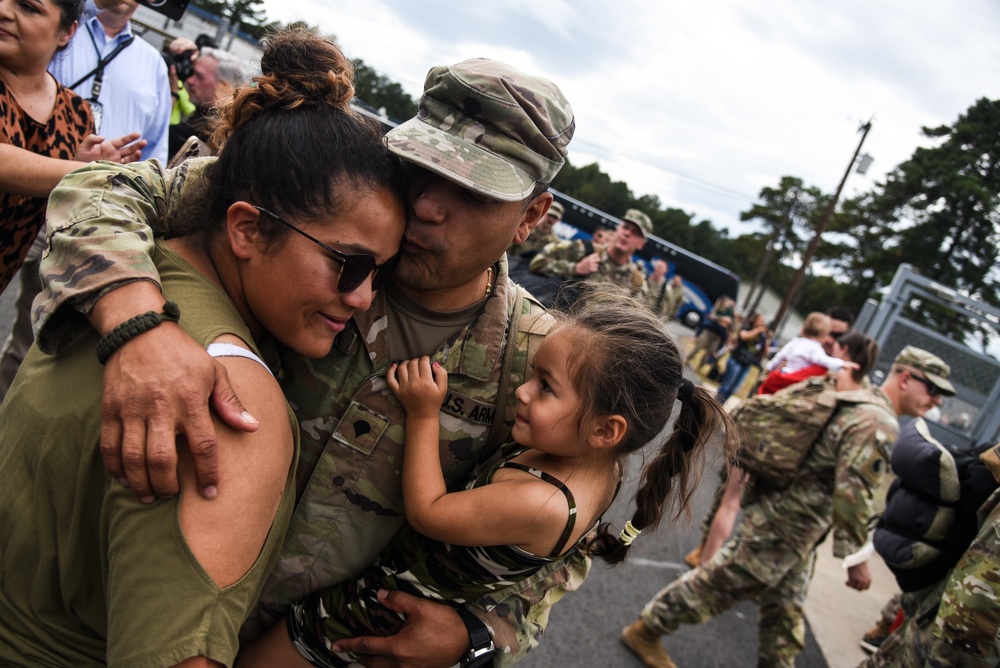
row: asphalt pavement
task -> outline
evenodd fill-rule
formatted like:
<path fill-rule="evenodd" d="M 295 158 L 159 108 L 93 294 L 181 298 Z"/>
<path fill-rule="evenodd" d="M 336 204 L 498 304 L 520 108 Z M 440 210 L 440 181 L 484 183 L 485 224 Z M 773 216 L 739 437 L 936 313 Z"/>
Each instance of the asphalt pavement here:
<path fill-rule="evenodd" d="M 672 525 L 664 525 L 654 534 L 642 534 L 633 545 L 628 562 L 611 569 L 597 561 L 583 586 L 554 606 L 541 645 L 519 664 L 528 668 L 573 666 L 592 667 L 640 667 L 640 662 L 617 641 L 619 632 L 663 586 L 687 569 L 682 557 L 700 541 L 699 522 L 710 506 L 712 494 L 718 484 L 719 456 L 715 451 L 708 457 L 703 478 L 694 496 L 690 522 L 683 517 Z M 860 637 L 877 619 L 881 607 L 896 590 L 894 580 L 877 557 L 870 561 L 874 577 L 873 589 L 861 594 L 844 586 L 845 575 L 839 561 L 833 558 L 828 544 L 820 547 L 816 573 L 807 602 L 808 630 L 805 649 L 796 662 L 797 668 L 852 668 L 865 657 L 857 645 Z M 703 625 L 684 627 L 663 641 L 680 668 L 726 668 L 756 665 L 757 604 L 747 601 Z M 631 516 L 631 501 L 642 464 L 642 453 L 637 453 L 629 460 L 629 474 L 618 501 L 605 516 L 619 528 Z M 0 342 L 7 337 L 12 321 L 16 281 L 0 297 Z M 677 332 L 681 337 L 690 336 L 691 331 L 678 326 Z M 702 382 L 687 371 L 693 381 Z"/>
<path fill-rule="evenodd" d="M 552 607 L 549 623 L 538 648 L 519 664 L 528 668 L 545 668 L 559 666 L 613 667 L 638 667 L 642 664 L 617 640 L 621 629 L 632 622 L 645 604 L 665 585 L 688 569 L 682 557 L 700 542 L 699 522 L 710 507 L 712 496 L 719 482 L 720 456 L 714 447 L 706 462 L 705 473 L 693 499 L 690 523 L 683 518 L 651 535 L 642 534 L 633 544 L 628 561 L 612 569 L 597 561 L 583 586 Z M 845 587 L 846 575 L 839 560 L 833 558 L 831 545 L 821 545 L 816 570 L 807 601 L 807 633 L 805 649 L 796 659 L 797 668 L 854 668 L 866 657 L 857 641 L 878 618 L 882 605 L 897 591 L 893 578 L 876 555 L 869 563 L 873 573 L 873 587 L 865 593 Z M 756 665 L 758 605 L 747 601 L 702 625 L 681 627 L 676 633 L 663 639 L 665 647 L 680 668 L 730 668 Z M 629 460 L 629 474 L 619 498 L 605 517 L 617 527 L 622 527 L 634 508 L 631 504 L 642 464 L 642 453 L 637 453 Z M 682 337 L 691 337 L 692 331 L 678 326 L 676 332 Z M 686 369 L 685 374 L 697 384 L 703 382 Z"/>
<path fill-rule="evenodd" d="M 14 314 L 14 300 L 15 302 L 18 286 L 18 278 L 16 275 L 8 286 L 0 295 L 0 347 L 9 334 L 13 324 Z"/>

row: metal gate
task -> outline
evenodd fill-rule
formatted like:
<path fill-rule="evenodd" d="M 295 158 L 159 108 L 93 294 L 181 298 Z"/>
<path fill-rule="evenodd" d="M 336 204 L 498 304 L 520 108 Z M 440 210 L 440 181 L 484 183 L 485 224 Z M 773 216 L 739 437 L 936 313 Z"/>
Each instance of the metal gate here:
<path fill-rule="evenodd" d="M 910 265 L 904 264 L 899 267 L 886 297 L 879 304 L 869 299 L 858 318 L 855 327 L 880 343 L 881 352 L 873 374 L 878 380 L 887 374 L 895 356 L 907 345 L 913 345 L 938 355 L 951 366 L 950 379 L 956 390 L 956 396 L 944 398 L 939 416 L 928 420 L 934 436 L 943 442 L 960 447 L 1000 440 L 1000 411 L 993 410 L 1000 398 L 1000 361 L 988 355 L 974 351 L 962 342 L 951 339 L 903 315 L 904 310 L 913 300 L 930 301 L 950 309 L 965 318 L 976 320 L 1000 331 L 1000 310 L 981 302 L 970 299 L 915 272 Z"/>

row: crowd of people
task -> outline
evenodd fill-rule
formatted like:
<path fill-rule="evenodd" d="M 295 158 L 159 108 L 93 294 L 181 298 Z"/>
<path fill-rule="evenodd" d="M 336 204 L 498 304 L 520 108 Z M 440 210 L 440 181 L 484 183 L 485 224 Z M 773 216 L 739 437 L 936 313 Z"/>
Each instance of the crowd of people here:
<path fill-rule="evenodd" d="M 210 155 L 211 109 L 233 85 L 248 83 L 249 66 L 233 55 L 179 38 L 165 45 L 163 55 L 134 32 L 131 20 L 138 6 L 134 0 L 67 0 L 42 2 L 38 13 L 21 8 L 15 3 L 5 8 L 4 30 L 14 35 L 0 65 L 0 111 L 4 119 L 3 164 L 0 173 L 3 220 L 0 229 L 0 292 L 18 274 L 14 324 L 0 352 L 0 400 L 4 397 L 32 341 L 30 306 L 42 288 L 37 275 L 44 246 L 43 222 L 46 199 L 60 177 L 92 160 L 132 161 L 154 159 L 166 164 L 172 157 L 194 151 Z M 188 66 L 179 78 L 175 64 L 166 65 L 166 53 L 174 64 L 177 53 L 185 53 Z M 190 148 L 185 143 L 193 137 L 202 143 Z M 57 159 L 37 161 L 40 156 Z"/>
<path fill-rule="evenodd" d="M 945 361 L 916 347 L 902 349 L 879 387 L 867 380 L 880 352 L 840 309 L 809 315 L 801 333 L 768 362 L 772 335 L 763 313 L 740 317 L 731 298 L 719 299 L 689 352 L 667 326 L 683 302 L 683 279 L 658 260 L 648 274 L 634 258 L 654 230 L 648 214 L 629 208 L 615 230 L 596 230 L 592 240 L 560 240 L 553 230 L 565 212 L 549 191 L 576 129 L 573 108 L 557 85 L 494 60 L 474 59 L 428 71 L 417 115 L 389 132 L 352 110 L 353 66 L 335 44 L 307 28 L 288 30 L 269 38 L 252 83 L 245 64 L 209 44 L 178 40 L 166 45 L 167 60 L 131 32 L 135 2 L 64 0 L 1 1 L 0 82 L 6 141 L 0 144 L 4 284 L 22 267 L 18 319 L 4 354 L 0 422 L 0 662 L 6 665 L 349 665 L 358 660 L 446 666 L 511 665 L 538 644 L 552 604 L 584 582 L 593 558 L 620 564 L 636 539 L 688 509 L 709 447 L 720 446 L 726 476 L 693 569 L 665 587 L 621 634 L 623 643 L 648 666 L 673 666 L 659 638 L 752 597 L 761 603 L 760 665 L 790 666 L 803 644 L 803 605 L 820 541 L 832 530 L 837 557 L 862 550 L 902 415 L 920 417 L 954 391 Z M 835 397 L 830 419 L 817 427 L 788 486 L 772 488 L 751 472 L 739 414 L 727 411 L 754 366 L 766 368 L 774 405 L 813 394 Z M 908 624 L 872 658 L 877 666 L 932 650 L 921 622 L 935 599 L 949 618 L 933 641 L 988 661 L 997 653 L 988 643 L 948 637 L 970 594 L 934 581 L 934 592 L 903 601 Z M 621 490 L 629 454 L 646 453 L 628 520 L 621 528 L 601 520 Z M 968 547 L 944 580 L 980 566 L 997 537 L 965 527 Z M 717 392 L 684 377 L 685 359 L 727 360 Z M 512 278 L 514 264 L 558 287 L 551 312 Z M 865 590 L 872 578 L 863 559 L 848 570 L 848 586 Z"/>

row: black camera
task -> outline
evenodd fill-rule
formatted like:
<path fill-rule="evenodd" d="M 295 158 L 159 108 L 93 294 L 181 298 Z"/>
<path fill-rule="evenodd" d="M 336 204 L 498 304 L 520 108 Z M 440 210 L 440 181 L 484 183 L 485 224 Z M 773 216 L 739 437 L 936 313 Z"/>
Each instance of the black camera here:
<path fill-rule="evenodd" d="M 165 52 L 163 57 L 168 67 L 174 66 L 178 80 L 185 81 L 194 74 L 192 57 L 198 52 L 195 49 L 187 50 L 175 55 Z"/>
<path fill-rule="evenodd" d="M 190 0 L 139 0 L 139 4 L 144 5 L 176 21 L 182 17 Z"/>

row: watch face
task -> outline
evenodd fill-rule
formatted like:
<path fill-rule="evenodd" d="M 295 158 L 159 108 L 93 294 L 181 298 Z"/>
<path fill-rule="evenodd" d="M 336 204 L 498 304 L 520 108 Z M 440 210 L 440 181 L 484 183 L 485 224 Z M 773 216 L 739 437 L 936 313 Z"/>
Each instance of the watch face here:
<path fill-rule="evenodd" d="M 462 668 L 478 668 L 492 665 L 494 655 L 497 653 L 491 642 L 490 648 L 481 650 L 472 649 L 466 659 L 461 664 Z"/>

